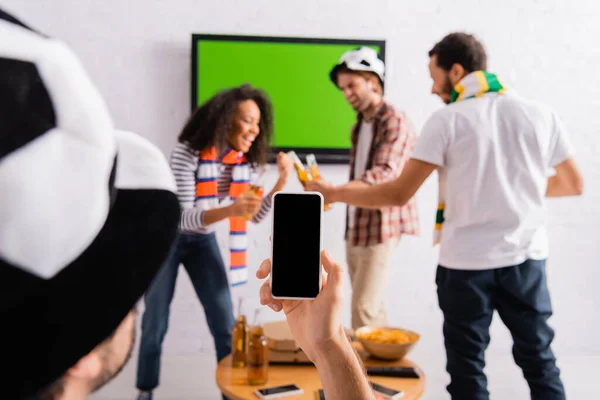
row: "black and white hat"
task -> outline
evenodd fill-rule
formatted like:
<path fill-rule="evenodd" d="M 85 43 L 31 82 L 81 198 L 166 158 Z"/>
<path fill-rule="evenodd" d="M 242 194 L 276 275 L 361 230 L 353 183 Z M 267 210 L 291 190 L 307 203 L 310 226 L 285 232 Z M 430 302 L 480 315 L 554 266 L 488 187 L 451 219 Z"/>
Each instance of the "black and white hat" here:
<path fill-rule="evenodd" d="M 385 64 L 378 56 L 377 52 L 373 49 L 368 47 L 361 47 L 357 49 L 345 52 L 341 57 L 337 65 L 332 70 L 330 73 L 330 78 L 337 87 L 337 79 L 339 72 L 345 69 L 353 71 L 362 71 L 371 72 L 377 75 L 382 86 L 384 86 L 385 74 Z"/>
<path fill-rule="evenodd" d="M 113 332 L 146 290 L 166 257 L 174 238 L 179 217 L 179 207 L 175 193 L 175 182 L 163 154 L 153 145 L 133 133 L 115 130 L 106 106 L 75 55 L 64 43 L 37 33 L 0 9 L 0 353 L 5 372 L 2 377 L 1 398 L 18 399 L 34 394 L 61 376 L 82 357 L 92 350 Z"/>

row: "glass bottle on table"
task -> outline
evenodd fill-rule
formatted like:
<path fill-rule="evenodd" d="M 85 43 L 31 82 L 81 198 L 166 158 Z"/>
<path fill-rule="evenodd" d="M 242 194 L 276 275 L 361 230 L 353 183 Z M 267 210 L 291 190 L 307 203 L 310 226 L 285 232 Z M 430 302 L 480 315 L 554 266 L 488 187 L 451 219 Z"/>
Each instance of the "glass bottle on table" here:
<path fill-rule="evenodd" d="M 259 318 L 260 309 L 256 309 L 254 324 L 250 327 L 250 331 L 247 349 L 247 355 L 246 360 L 248 379 L 248 384 L 253 385 L 262 385 L 266 383 L 268 379 L 268 374 L 269 362 L 268 358 L 269 352 L 268 345 L 268 341 L 264 333 L 263 327 Z"/>
<path fill-rule="evenodd" d="M 243 312 L 242 306 L 243 304 L 243 298 L 239 298 L 238 313 L 237 319 L 232 331 L 232 367 L 235 368 L 246 367 L 246 357 L 249 329 L 246 317 Z"/>

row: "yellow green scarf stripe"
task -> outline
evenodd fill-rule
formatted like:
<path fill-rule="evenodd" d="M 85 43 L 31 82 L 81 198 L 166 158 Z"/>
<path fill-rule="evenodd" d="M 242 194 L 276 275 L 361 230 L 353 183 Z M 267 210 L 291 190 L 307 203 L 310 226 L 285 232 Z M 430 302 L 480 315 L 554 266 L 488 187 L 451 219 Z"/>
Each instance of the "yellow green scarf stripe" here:
<path fill-rule="evenodd" d="M 468 75 L 455 86 L 451 94 L 451 103 L 475 97 L 480 97 L 489 92 L 503 93 L 505 89 L 496 75 L 485 71 L 476 71 Z"/>
<path fill-rule="evenodd" d="M 445 204 L 441 203 L 439 204 L 438 205 L 438 209 L 436 215 L 436 229 L 441 229 L 441 227 L 444 221 L 444 217 L 443 213 Z"/>

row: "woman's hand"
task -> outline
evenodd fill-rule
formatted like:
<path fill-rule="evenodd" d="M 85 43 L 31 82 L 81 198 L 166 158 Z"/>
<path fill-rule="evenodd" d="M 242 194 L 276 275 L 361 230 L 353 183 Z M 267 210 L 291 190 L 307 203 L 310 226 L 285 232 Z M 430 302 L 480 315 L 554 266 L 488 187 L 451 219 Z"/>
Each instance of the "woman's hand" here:
<path fill-rule="evenodd" d="M 237 217 L 244 217 L 249 215 L 254 216 L 260 209 L 262 201 L 259 197 L 255 195 L 250 193 L 246 193 L 235 200 L 235 201 L 231 206 L 231 210 L 232 216 Z"/>

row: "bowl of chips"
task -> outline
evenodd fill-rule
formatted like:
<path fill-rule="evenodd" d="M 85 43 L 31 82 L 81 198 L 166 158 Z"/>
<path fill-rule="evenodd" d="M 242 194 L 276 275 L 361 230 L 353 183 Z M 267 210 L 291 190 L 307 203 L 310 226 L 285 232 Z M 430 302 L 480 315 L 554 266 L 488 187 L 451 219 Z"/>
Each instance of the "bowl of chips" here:
<path fill-rule="evenodd" d="M 373 357 L 388 360 L 398 360 L 404 358 L 412 349 L 420 339 L 420 335 L 412 331 L 400 328 L 390 327 L 370 327 L 366 326 L 356 330 L 355 335 L 366 351 Z"/>

